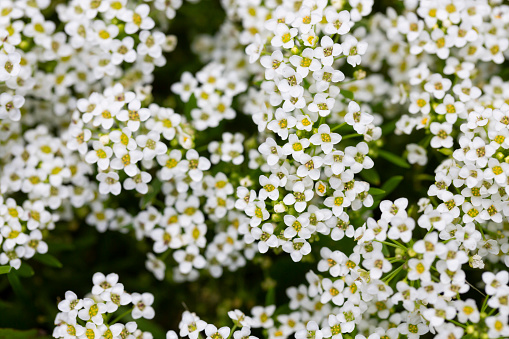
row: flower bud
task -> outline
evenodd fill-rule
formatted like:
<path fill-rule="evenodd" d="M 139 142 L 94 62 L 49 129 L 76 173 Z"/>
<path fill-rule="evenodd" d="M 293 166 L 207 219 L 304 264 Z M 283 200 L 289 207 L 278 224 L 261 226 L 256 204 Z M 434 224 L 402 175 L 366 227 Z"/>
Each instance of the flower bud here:
<path fill-rule="evenodd" d="M 249 187 L 253 185 L 253 182 L 249 176 L 247 176 L 245 177 L 240 179 L 240 184 L 245 187 Z"/>
<path fill-rule="evenodd" d="M 108 144 L 110 140 L 108 134 L 106 134 L 101 136 L 100 135 L 99 141 L 104 145 Z"/>
<path fill-rule="evenodd" d="M 274 211 L 277 213 L 282 213 L 286 211 L 286 205 L 285 207 L 284 203 L 281 202 L 277 204 L 274 207 Z"/>
<path fill-rule="evenodd" d="M 367 74 L 364 70 L 360 69 L 354 72 L 354 78 L 357 80 L 361 80 L 365 78 L 366 78 Z"/>

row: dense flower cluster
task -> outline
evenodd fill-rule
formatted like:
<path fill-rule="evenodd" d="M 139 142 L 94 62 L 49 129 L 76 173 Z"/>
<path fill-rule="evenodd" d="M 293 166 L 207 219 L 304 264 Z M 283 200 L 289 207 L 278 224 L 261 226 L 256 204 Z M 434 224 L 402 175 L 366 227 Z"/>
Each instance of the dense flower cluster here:
<path fill-rule="evenodd" d="M 146 268 L 160 280 L 179 282 L 196 280 L 203 273 L 219 279 L 225 270 L 234 271 L 263 256 L 287 255 L 295 262 L 317 259 L 317 270 L 305 274 L 306 283 L 288 289 L 289 307 L 255 306 L 248 317 L 240 309 L 229 312 L 235 327 L 215 327 L 186 310 L 178 332 L 168 331 L 167 338 L 206 336 L 211 339 L 252 338 L 251 330 L 271 338 L 412 338 L 429 334 L 439 338 L 509 338 L 509 81 L 503 66 L 509 54 L 509 6 L 498 0 L 405 0 L 376 13 L 373 0 L 221 0 L 227 16 L 216 35 L 196 38 L 191 47 L 205 65 L 195 73 L 183 71 L 179 82 L 172 84 L 169 104 L 155 101 L 152 92 L 155 68 L 164 66 L 176 47 L 176 37 L 164 32 L 183 1 L 73 0 L 53 6 L 49 0 L 25 1 L 3 0 L 0 4 L 0 194 L 0 264 L 19 270 L 23 261 L 48 252 L 47 239 L 58 225 L 80 217 L 100 232 L 111 230 L 132 234 L 139 241 L 149 242 L 153 253 L 147 253 Z M 110 314 L 132 302 L 132 318 L 153 318 L 152 295 L 126 294 L 116 275 L 97 274 L 90 298 L 80 299 L 70 291 L 59 305 L 54 336 L 65 338 L 151 338 L 132 323 L 109 322 Z M 407 181 L 428 187 L 426 196 L 390 196 L 403 177 L 386 178 L 380 164 L 408 169 Z M 248 120 L 257 133 L 249 135 L 235 125 Z M 409 141 L 400 155 L 398 139 Z M 483 279 L 473 282 L 470 273 Z"/>
<path fill-rule="evenodd" d="M 52 337 L 65 339 L 76 338 L 98 339 L 103 338 L 127 338 L 152 339 L 152 333 L 144 332 L 137 328 L 136 319 L 142 318 L 151 319 L 156 315 L 152 305 L 155 297 L 149 293 L 129 293 L 124 290 L 124 285 L 118 281 L 120 277 L 114 273 L 106 275 L 97 272 L 93 277 L 93 289 L 83 298 L 79 298 L 73 291 L 67 291 L 64 298 L 58 305 L 59 312 L 55 319 L 55 329 Z M 118 322 L 129 314 L 135 320 L 125 323 Z M 116 318 L 110 319 L 113 314 L 118 314 Z M 118 316 L 120 310 L 125 311 Z"/>

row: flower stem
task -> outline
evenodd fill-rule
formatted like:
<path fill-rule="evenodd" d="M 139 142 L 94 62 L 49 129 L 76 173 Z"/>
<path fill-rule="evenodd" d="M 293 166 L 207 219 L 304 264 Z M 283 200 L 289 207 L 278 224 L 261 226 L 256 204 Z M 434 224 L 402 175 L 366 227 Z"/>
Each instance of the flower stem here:
<path fill-rule="evenodd" d="M 127 315 L 132 312 L 132 308 L 128 310 L 117 317 L 111 322 L 111 324 L 115 324 L 116 323 L 120 320 Z"/>

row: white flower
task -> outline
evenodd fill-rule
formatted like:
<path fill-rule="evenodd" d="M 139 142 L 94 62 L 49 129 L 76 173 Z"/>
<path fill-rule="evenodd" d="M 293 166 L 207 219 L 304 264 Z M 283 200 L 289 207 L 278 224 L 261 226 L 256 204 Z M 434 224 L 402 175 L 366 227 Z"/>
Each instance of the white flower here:
<path fill-rule="evenodd" d="M 284 68 L 284 58 L 282 52 L 279 50 L 275 50 L 270 56 L 266 55 L 261 57 L 260 60 L 261 65 L 265 68 L 265 79 L 270 80 L 274 79 L 275 75 L 281 75 Z"/>
<path fill-rule="evenodd" d="M 102 143 L 98 141 L 93 141 L 93 149 L 95 150 L 90 151 L 86 154 L 85 159 L 90 164 L 97 163 L 99 169 L 105 171 L 103 170 L 107 170 L 110 164 L 110 157 L 112 156 L 113 152 L 111 148 L 102 144 Z"/>
<path fill-rule="evenodd" d="M 144 160 L 152 160 L 155 156 L 163 154 L 167 152 L 167 146 L 163 143 L 159 141 L 161 134 L 155 131 L 151 131 L 146 135 L 140 135 L 136 137 L 136 142 L 139 146 L 143 148 L 143 156 Z"/>
<path fill-rule="evenodd" d="M 331 112 L 332 108 L 334 107 L 335 99 L 331 97 L 328 97 L 327 94 L 322 93 L 318 93 L 314 95 L 313 101 L 308 106 L 309 111 L 316 113 L 317 113 L 322 117 L 328 116 Z"/>
<path fill-rule="evenodd" d="M 141 123 L 147 120 L 151 116 L 150 111 L 146 108 L 141 108 L 141 102 L 138 100 L 134 100 L 128 103 L 128 109 L 121 110 L 116 117 L 119 121 L 127 122 L 127 126 L 132 132 L 136 132 L 139 128 Z"/>
<path fill-rule="evenodd" d="M 264 45 L 261 38 L 259 34 L 256 34 L 254 38 L 254 42 L 247 46 L 245 50 L 246 53 L 249 57 L 249 61 L 250 63 L 254 63 L 259 58 L 264 46 Z"/>
<path fill-rule="evenodd" d="M 327 24 L 324 29 L 325 33 L 330 35 L 334 34 L 338 34 L 343 35 L 349 32 L 354 23 L 350 21 L 350 14 L 348 11 L 344 10 L 338 13 L 335 9 L 329 8 L 325 13 L 325 17 L 327 20 Z"/>
<path fill-rule="evenodd" d="M 309 140 L 313 145 L 319 145 L 324 153 L 328 154 L 333 151 L 334 144 L 341 142 L 341 136 L 336 133 L 331 133 L 329 125 L 323 124 L 319 126 L 317 133 L 313 134 Z"/>
<path fill-rule="evenodd" d="M 306 187 L 302 181 L 299 181 L 294 184 L 292 189 L 293 193 L 289 193 L 284 197 L 283 201 L 287 206 L 294 205 L 295 210 L 300 213 L 305 210 L 308 201 L 312 199 L 314 195 L 313 190 Z"/>
<path fill-rule="evenodd" d="M 201 180 L 203 177 L 203 172 L 209 169 L 211 165 L 210 161 L 204 157 L 200 157 L 197 151 L 193 149 L 187 151 L 186 156 L 186 160 L 182 160 L 178 165 L 182 171 L 187 171 L 192 180 L 196 182 Z"/>
<path fill-rule="evenodd" d="M 453 145 L 453 139 L 450 135 L 452 132 L 452 124 L 446 123 L 441 124 L 437 122 L 432 122 L 430 125 L 430 132 L 435 135 L 431 140 L 430 145 L 434 148 L 451 148 Z"/>
<path fill-rule="evenodd" d="M 153 20 L 149 17 L 150 11 L 150 7 L 146 4 L 141 4 L 136 7 L 134 11 L 128 10 L 123 11 L 121 18 L 122 20 L 126 21 L 125 30 L 126 34 L 131 34 L 136 33 L 140 29 L 145 30 L 149 30 L 153 28 L 155 24 Z"/>
<path fill-rule="evenodd" d="M 113 273 L 111 273 L 106 276 L 102 273 L 98 272 L 93 275 L 93 276 L 92 280 L 94 285 L 92 289 L 92 294 L 99 296 L 101 293 L 112 290 L 110 289 L 117 284 L 119 278 L 117 274 Z"/>
<path fill-rule="evenodd" d="M 126 174 L 132 177 L 137 174 L 139 170 L 136 163 L 143 159 L 143 153 L 137 149 L 130 151 L 126 149 L 116 149 L 119 150 L 115 154 L 116 158 L 111 161 L 111 168 L 117 170 L 124 170 Z"/>
<path fill-rule="evenodd" d="M 424 114 L 429 114 L 430 110 L 430 94 L 427 92 L 411 92 L 410 95 L 410 99 L 411 103 L 409 107 L 409 112 L 414 114 L 420 112 Z"/>
<path fill-rule="evenodd" d="M 121 190 L 121 185 L 119 181 L 119 177 L 118 173 L 114 172 L 100 172 L 96 177 L 99 182 L 100 182 L 99 187 L 99 192 L 102 194 L 106 194 L 111 193 L 115 195 L 120 194 Z"/>
<path fill-rule="evenodd" d="M 91 320 L 94 324 L 98 325 L 102 325 L 104 321 L 103 317 L 103 313 L 107 313 L 107 308 L 106 304 L 102 303 L 98 303 L 92 299 L 86 297 L 83 301 L 83 308 L 78 311 L 78 317 L 85 321 Z"/>
<path fill-rule="evenodd" d="M 354 67 L 361 63 L 361 56 L 365 54 L 368 46 L 368 44 L 364 41 L 359 42 L 356 38 L 350 35 L 347 35 L 344 41 L 341 46 L 342 46 L 343 54 L 347 56 L 347 62 Z"/>
<path fill-rule="evenodd" d="M 154 300 L 154 296 L 150 293 L 145 292 L 141 294 L 139 293 L 132 293 L 131 295 L 132 301 L 131 301 L 134 307 L 131 313 L 132 318 L 135 319 L 143 318 L 147 319 L 151 319 L 155 316 L 155 312 L 151 305 L 152 305 Z"/>
<path fill-rule="evenodd" d="M 265 223 L 261 229 L 254 226 L 251 230 L 251 235 L 253 239 L 259 240 L 257 244 L 260 253 L 266 253 L 270 247 L 277 247 L 278 243 L 277 238 L 273 233 L 274 231 L 274 227 L 272 223 Z"/>
<path fill-rule="evenodd" d="M 298 31 L 296 28 L 290 28 L 283 23 L 278 23 L 275 29 L 275 35 L 271 41 L 272 46 L 277 47 L 281 47 L 289 49 L 294 46 L 294 37 L 297 35 Z"/>
<path fill-rule="evenodd" d="M 439 74 L 432 74 L 424 86 L 425 91 L 432 94 L 435 98 L 440 99 L 444 98 L 446 92 L 450 89 L 452 84 L 451 80 L 444 78 Z"/>
<path fill-rule="evenodd" d="M 408 153 L 407 158 L 408 162 L 411 164 L 417 164 L 421 166 L 427 165 L 428 159 L 426 154 L 426 150 L 422 147 L 416 144 L 407 144 L 406 149 Z"/>
<path fill-rule="evenodd" d="M 345 155 L 343 161 L 346 167 L 348 165 L 353 173 L 358 173 L 362 171 L 362 169 L 369 169 L 373 167 L 374 163 L 372 159 L 367 155 L 369 151 L 368 145 L 364 142 L 360 142 L 355 146 L 349 146 L 345 148 Z"/>
<path fill-rule="evenodd" d="M 314 58 L 320 59 L 321 63 L 325 66 L 332 66 L 335 57 L 339 56 L 342 52 L 342 48 L 340 44 L 334 42 L 329 36 L 325 35 L 320 41 L 320 48 L 316 48 L 314 51 Z"/>
<path fill-rule="evenodd" d="M 21 57 L 19 53 L 13 52 L 13 53 L 4 54 L 4 53 L 0 54 L 0 81 L 5 81 L 12 77 L 17 77 L 21 70 L 20 63 Z"/>
<path fill-rule="evenodd" d="M 297 71 L 302 77 L 306 77 L 310 71 L 317 71 L 321 69 L 321 65 L 320 61 L 314 58 L 315 53 L 312 48 L 307 48 L 302 51 L 301 55 L 294 55 L 289 58 L 290 63 L 295 67 Z"/>
<path fill-rule="evenodd" d="M 344 195 L 342 191 L 336 190 L 333 195 L 333 196 L 325 198 L 324 205 L 331 208 L 334 215 L 338 217 L 343 213 L 343 209 L 346 207 L 350 206 L 350 200 L 347 199 Z"/>
<path fill-rule="evenodd" d="M 199 249 L 196 245 L 193 244 L 188 246 L 183 250 L 174 251 L 173 256 L 179 265 L 179 269 L 182 274 L 187 274 L 191 272 L 194 267 L 198 269 L 203 269 L 206 265 L 206 261 L 202 255 L 200 254 Z"/>
<path fill-rule="evenodd" d="M 8 117 L 10 119 L 14 121 L 20 121 L 21 115 L 20 108 L 25 104 L 25 98 L 19 95 L 12 95 L 5 92 L 0 94 L 0 119 L 4 119 Z"/>
<path fill-rule="evenodd" d="M 283 147 L 283 152 L 286 156 L 291 154 L 294 159 L 298 161 L 299 161 L 300 157 L 304 154 L 305 149 L 309 147 L 310 143 L 310 141 L 309 140 L 305 138 L 301 139 L 296 135 L 295 134 L 291 134 L 288 139 L 288 141 Z"/>
<path fill-rule="evenodd" d="M 205 334 L 207 335 L 207 339 L 227 339 L 230 333 L 230 328 L 225 326 L 218 329 L 217 327 L 211 324 L 208 324 L 205 328 Z"/>
<path fill-rule="evenodd" d="M 269 328 L 273 327 L 274 323 L 273 319 L 271 317 L 276 309 L 276 305 L 272 305 L 264 307 L 260 306 L 256 306 L 251 309 L 252 319 L 252 328 Z"/>

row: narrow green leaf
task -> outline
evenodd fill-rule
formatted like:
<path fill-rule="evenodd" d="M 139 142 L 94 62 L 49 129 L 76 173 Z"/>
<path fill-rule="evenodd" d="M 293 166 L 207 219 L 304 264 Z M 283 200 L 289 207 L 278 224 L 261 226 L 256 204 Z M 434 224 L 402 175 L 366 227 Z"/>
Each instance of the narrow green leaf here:
<path fill-rule="evenodd" d="M 419 142 L 419 144 L 420 146 L 425 148 L 429 145 L 431 140 L 434 136 L 435 135 L 430 134 L 428 135 Z"/>
<path fill-rule="evenodd" d="M 378 173 L 375 169 L 374 167 L 370 169 L 367 169 L 363 170 L 360 172 L 360 176 L 365 180 L 371 184 L 378 186 L 380 185 L 380 177 Z"/>
<path fill-rule="evenodd" d="M 6 274 L 10 272 L 11 270 L 11 266 L 7 266 L 8 265 L 4 266 L 0 266 L 0 274 Z"/>
<path fill-rule="evenodd" d="M 25 295 L 25 291 L 24 290 L 19 279 L 19 277 L 16 271 L 11 271 L 7 276 L 10 284 L 13 289 L 14 293 L 19 296 L 23 296 Z"/>
<path fill-rule="evenodd" d="M 397 119 L 395 119 L 381 126 L 382 131 L 382 135 L 386 136 L 387 135 L 393 132 L 396 128 Z"/>
<path fill-rule="evenodd" d="M 153 321 L 152 321 L 142 318 L 136 320 L 136 322 L 141 330 L 150 332 L 156 338 L 165 338 L 166 336 L 166 329 L 165 329 L 160 325 Z"/>
<path fill-rule="evenodd" d="M 390 194 L 399 184 L 403 179 L 403 176 L 394 176 L 384 183 L 381 188 L 383 190 L 386 192 L 386 195 Z"/>
<path fill-rule="evenodd" d="M 266 306 L 273 305 L 275 304 L 275 287 L 270 287 L 272 288 L 269 288 L 266 295 L 266 299 L 265 302 Z"/>
<path fill-rule="evenodd" d="M 151 186 L 149 186 L 149 190 L 147 194 L 144 195 L 141 204 L 142 209 L 143 209 L 150 203 L 151 203 L 160 191 L 162 187 L 162 183 L 160 180 L 156 178 L 151 182 Z"/>
<path fill-rule="evenodd" d="M 372 187 L 372 188 L 369 189 L 368 193 L 372 195 L 382 195 L 386 194 L 386 191 L 385 191 L 381 189 Z"/>
<path fill-rule="evenodd" d="M 197 102 L 196 97 L 192 94 L 189 99 L 185 104 L 184 102 L 184 114 L 187 118 L 191 119 L 191 113 L 190 115 L 191 110 L 197 107 Z"/>
<path fill-rule="evenodd" d="M 37 329 L 25 330 L 20 330 L 7 328 L 4 328 L 0 329 L 0 339 L 22 339 L 43 338 L 50 338 L 48 337 L 42 337 L 38 335 L 38 331 Z"/>
<path fill-rule="evenodd" d="M 17 274 L 22 277 L 30 277 L 34 275 L 35 273 L 33 269 L 30 265 L 25 262 L 23 262 L 20 267 L 17 271 Z"/>
<path fill-rule="evenodd" d="M 48 253 L 44 254 L 36 253 L 33 258 L 37 261 L 38 261 L 48 266 L 59 268 L 62 268 L 62 263 L 56 258 L 52 255 Z"/>
<path fill-rule="evenodd" d="M 387 245 L 383 244 L 382 245 L 382 253 L 387 257 L 391 256 L 390 255 L 390 253 Z"/>
<path fill-rule="evenodd" d="M 352 100 L 354 99 L 354 93 L 351 91 L 345 89 L 341 89 L 340 92 L 344 97 L 349 99 Z"/>
<path fill-rule="evenodd" d="M 437 150 L 441 153 L 447 156 L 449 156 L 453 154 L 453 150 L 448 148 L 440 148 L 442 149 Z"/>
<path fill-rule="evenodd" d="M 378 154 L 383 158 L 392 163 L 398 166 L 403 168 L 407 168 L 407 169 L 411 167 L 405 159 L 390 152 L 383 150 L 378 150 Z"/>

